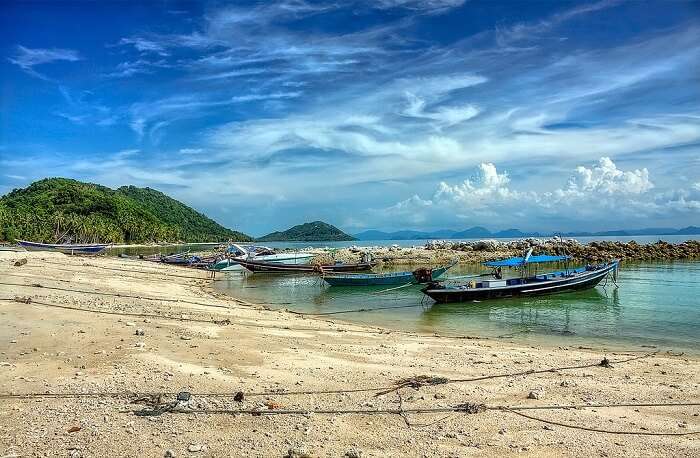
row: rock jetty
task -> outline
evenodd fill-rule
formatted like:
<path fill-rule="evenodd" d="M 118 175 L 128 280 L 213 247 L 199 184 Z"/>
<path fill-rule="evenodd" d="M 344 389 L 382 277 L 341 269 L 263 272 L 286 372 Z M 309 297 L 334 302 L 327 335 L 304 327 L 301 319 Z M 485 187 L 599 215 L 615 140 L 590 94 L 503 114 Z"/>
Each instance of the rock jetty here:
<path fill-rule="evenodd" d="M 401 247 L 397 245 L 389 246 L 356 246 L 340 249 L 320 249 L 308 250 L 317 253 L 316 262 L 327 263 L 336 260 L 357 262 L 362 253 L 368 252 L 386 265 L 435 264 L 457 259 L 462 263 L 477 263 L 512 256 L 519 256 L 532 247 L 535 254 L 568 254 L 578 261 L 596 262 L 614 259 L 647 261 L 662 260 L 700 259 L 700 241 L 691 240 L 676 244 L 660 241 L 649 244 L 640 244 L 634 241 L 627 242 L 609 241 L 596 241 L 584 244 L 575 239 L 562 239 L 556 238 L 531 238 L 508 241 L 491 239 L 472 241 L 431 240 L 423 246 Z"/>

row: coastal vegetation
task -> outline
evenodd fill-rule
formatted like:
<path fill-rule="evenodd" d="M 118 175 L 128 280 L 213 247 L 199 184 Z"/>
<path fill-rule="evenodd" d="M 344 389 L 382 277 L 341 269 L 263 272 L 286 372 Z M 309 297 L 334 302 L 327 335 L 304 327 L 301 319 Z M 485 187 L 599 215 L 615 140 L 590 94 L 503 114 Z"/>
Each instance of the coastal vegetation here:
<path fill-rule="evenodd" d="M 104 186 L 62 178 L 48 178 L 33 183 L 25 189 L 16 189 L 0 198 L 0 240 L 11 241 L 19 239 L 50 243 L 67 241 L 84 243 L 91 242 L 116 243 L 172 242 L 178 241 L 199 242 L 234 240 L 239 242 L 252 240 L 249 236 L 223 227 L 204 215 L 156 190 L 129 186 L 114 190 Z"/>
<path fill-rule="evenodd" d="M 315 222 L 306 223 L 294 226 L 284 231 L 271 233 L 257 239 L 259 241 L 352 241 L 356 239 L 342 231 L 336 227 L 327 223 L 320 221 L 313 221 Z"/>

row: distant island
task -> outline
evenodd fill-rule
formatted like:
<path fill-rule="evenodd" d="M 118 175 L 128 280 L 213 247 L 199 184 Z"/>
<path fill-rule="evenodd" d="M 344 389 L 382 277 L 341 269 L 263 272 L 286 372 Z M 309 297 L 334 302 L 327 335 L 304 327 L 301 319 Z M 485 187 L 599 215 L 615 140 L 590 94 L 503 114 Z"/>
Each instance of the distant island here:
<path fill-rule="evenodd" d="M 188 206 L 154 189 L 126 186 L 114 190 L 104 186 L 62 178 L 48 178 L 33 183 L 25 189 L 16 189 L 0 198 L 0 240 L 13 241 L 18 239 L 50 243 L 68 241 L 84 243 L 92 242 L 115 243 L 176 242 L 253 241 L 250 236 L 224 227 Z"/>
<path fill-rule="evenodd" d="M 303 241 L 307 242 L 318 241 L 352 241 L 356 239 L 342 231 L 336 227 L 327 223 L 320 221 L 313 221 L 315 222 L 306 223 L 294 226 L 284 231 L 271 233 L 257 239 L 257 241 L 265 242 L 276 241 Z"/>
<path fill-rule="evenodd" d="M 446 239 L 485 238 L 510 238 L 533 237 L 545 237 L 559 235 L 566 237 L 627 236 L 666 235 L 700 235 L 700 227 L 690 226 L 681 229 L 667 228 L 653 228 L 592 232 L 568 232 L 564 233 L 542 232 L 524 232 L 518 229 L 510 229 L 492 232 L 483 227 L 477 226 L 461 231 L 449 230 L 441 230 L 430 232 L 408 230 L 392 232 L 387 232 L 375 230 L 369 230 L 353 235 L 360 241 L 381 240 L 413 240 Z"/>

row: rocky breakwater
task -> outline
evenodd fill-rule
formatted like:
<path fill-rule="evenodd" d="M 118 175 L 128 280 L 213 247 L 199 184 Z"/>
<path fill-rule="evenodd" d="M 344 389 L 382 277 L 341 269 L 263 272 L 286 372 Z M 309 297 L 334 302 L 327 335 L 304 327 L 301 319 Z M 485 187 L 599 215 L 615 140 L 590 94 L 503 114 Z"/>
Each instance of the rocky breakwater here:
<path fill-rule="evenodd" d="M 700 259 L 700 242 L 692 240 L 676 244 L 661 241 L 651 244 L 640 244 L 634 241 L 627 242 L 611 241 L 595 241 L 584 245 L 574 239 L 561 239 L 557 238 L 545 239 L 528 238 L 514 241 L 483 240 L 477 241 L 430 241 L 425 246 L 425 250 L 447 250 L 474 253 L 473 260 L 478 261 L 495 259 L 503 255 L 520 255 L 531 247 L 536 254 L 564 254 L 569 255 L 576 259 L 586 261 L 602 261 L 614 259 L 647 260 Z"/>
<path fill-rule="evenodd" d="M 691 241 L 675 244 L 662 241 L 650 244 L 639 244 L 634 241 L 626 242 L 601 241 L 572 247 L 573 248 L 567 252 L 575 258 L 599 261 L 616 258 L 620 259 L 637 260 L 669 260 L 700 259 L 700 241 Z"/>
<path fill-rule="evenodd" d="M 421 246 L 401 247 L 397 245 L 389 246 L 356 246 L 340 249 L 322 249 L 312 250 L 316 253 L 315 263 L 330 263 L 334 261 L 358 262 L 363 253 L 369 253 L 378 261 L 387 266 L 397 265 L 430 266 L 444 264 L 456 259 L 461 263 L 477 263 L 514 256 L 521 256 L 531 247 L 535 254 L 566 254 L 581 262 L 599 262 L 613 259 L 632 260 L 667 260 L 700 259 L 700 241 L 691 241 L 675 244 L 661 241 L 651 244 L 641 244 L 634 242 L 599 241 L 583 244 L 574 239 L 546 238 L 529 238 L 510 241 L 496 240 L 461 241 L 445 240 L 432 240 Z"/>

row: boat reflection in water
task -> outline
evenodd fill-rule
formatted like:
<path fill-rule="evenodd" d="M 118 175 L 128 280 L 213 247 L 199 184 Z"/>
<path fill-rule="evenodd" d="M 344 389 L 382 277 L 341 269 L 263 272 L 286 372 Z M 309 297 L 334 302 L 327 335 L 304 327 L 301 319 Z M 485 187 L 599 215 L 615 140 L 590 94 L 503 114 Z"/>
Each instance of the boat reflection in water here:
<path fill-rule="evenodd" d="M 505 338 L 519 334 L 542 334 L 566 336 L 576 336 L 579 329 L 586 328 L 586 334 L 617 335 L 622 325 L 622 312 L 620 306 L 618 290 L 614 288 L 595 288 L 586 290 L 543 297 L 524 297 L 474 302 L 466 306 L 462 303 L 434 303 L 424 310 L 419 319 L 420 326 L 426 329 L 441 329 L 456 333 L 472 332 L 493 337 L 501 337 Z M 464 326 L 465 323 L 478 323 L 478 329 L 472 326 Z M 456 327 L 453 323 L 461 324 Z"/>

